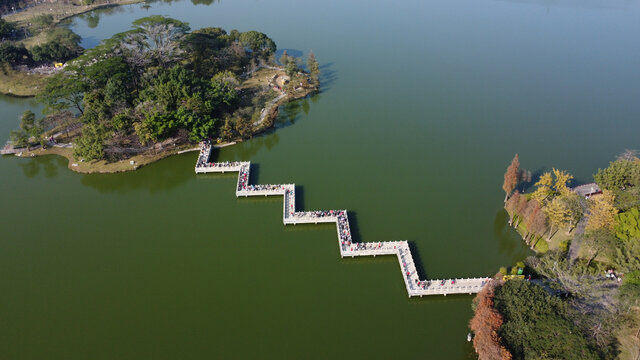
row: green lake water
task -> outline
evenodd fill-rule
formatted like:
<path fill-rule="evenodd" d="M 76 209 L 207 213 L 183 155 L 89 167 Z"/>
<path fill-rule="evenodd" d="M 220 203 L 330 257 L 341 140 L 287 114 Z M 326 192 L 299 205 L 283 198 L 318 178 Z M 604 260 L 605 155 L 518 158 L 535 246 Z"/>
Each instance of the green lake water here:
<path fill-rule="evenodd" d="M 640 121 L 640 7 L 637 1 L 361 1 L 223 1 L 197 5 L 187 0 L 116 8 L 75 18 L 69 26 L 83 37 L 85 48 L 126 29 L 133 19 L 152 14 L 168 15 L 189 22 L 192 28 L 211 26 L 264 31 L 292 55 L 314 51 L 322 66 L 322 94 L 282 107 L 276 131 L 215 153 L 217 160 L 251 160 L 254 183 L 297 183 L 299 209 L 347 208 L 358 241 L 410 240 L 424 278 L 486 276 L 531 254 L 507 224 L 503 209 L 502 175 L 514 153 L 519 152 L 522 165 L 536 173 L 551 167 L 567 169 L 582 183 L 625 148 L 639 148 Z M 235 175 L 194 175 L 195 152 L 166 159 L 128 174 L 80 175 L 67 170 L 66 158 L 54 157 L 27 159 L 4 157 L 0 160 L 0 359 L 460 359 L 474 358 L 473 348 L 466 341 L 472 296 L 407 298 L 396 258 L 340 259 L 334 225 L 283 227 L 281 198 L 235 199 Z M 0 97 L 0 135 L 17 127 L 19 114 L 26 109 L 41 109 L 31 100 Z"/>

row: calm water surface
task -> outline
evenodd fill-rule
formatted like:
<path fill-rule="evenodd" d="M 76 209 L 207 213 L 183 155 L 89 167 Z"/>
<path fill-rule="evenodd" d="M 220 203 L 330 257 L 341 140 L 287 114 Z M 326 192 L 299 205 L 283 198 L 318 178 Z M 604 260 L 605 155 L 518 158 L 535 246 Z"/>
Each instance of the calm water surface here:
<path fill-rule="evenodd" d="M 305 209 L 349 208 L 352 226 L 360 241 L 411 240 L 425 277 L 485 276 L 530 254 L 515 234 L 505 228 L 501 186 L 504 169 L 516 151 L 525 167 L 537 172 L 552 166 L 567 169 L 583 182 L 624 148 L 639 148 L 640 88 L 640 11 L 637 1 L 331 1 L 223 1 L 205 5 L 184 1 L 122 7 L 75 18 L 71 25 L 88 47 L 127 28 L 133 19 L 152 14 L 169 15 L 189 22 L 193 28 L 211 26 L 264 31 L 291 54 L 315 52 L 323 68 L 323 93 L 282 109 L 277 131 L 217 153 L 218 160 L 252 160 L 254 181 L 268 183 L 295 182 L 299 187 L 299 206 Z M 282 226 L 280 199 L 235 199 L 235 175 L 197 176 L 193 173 L 196 153 L 173 157 L 129 174 L 83 175 L 68 171 L 65 158 L 53 157 L 26 159 L 7 157 L 0 160 L 0 192 L 3 200 L 0 221 L 0 359 L 76 359 L 329 358 L 380 359 L 396 358 L 467 359 L 475 356 L 465 340 L 472 296 L 408 299 L 395 258 L 340 260 L 333 226 Z M 18 115 L 26 109 L 40 110 L 33 101 L 0 97 L 0 135 L 18 126 Z"/>

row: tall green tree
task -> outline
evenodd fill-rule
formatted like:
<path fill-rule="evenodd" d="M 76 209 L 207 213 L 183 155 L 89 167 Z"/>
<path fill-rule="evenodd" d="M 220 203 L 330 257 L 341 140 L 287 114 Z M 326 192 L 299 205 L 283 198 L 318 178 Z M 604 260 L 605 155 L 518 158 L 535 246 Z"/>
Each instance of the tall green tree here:
<path fill-rule="evenodd" d="M 313 51 L 310 51 L 307 58 L 307 67 L 309 71 L 312 81 L 312 83 L 316 86 L 318 85 L 319 81 L 319 79 L 320 71 L 318 62 Z"/>
<path fill-rule="evenodd" d="M 624 159 L 620 159 L 610 163 L 609 167 L 599 170 L 593 177 L 602 188 L 614 191 L 620 190 L 624 190 L 629 187 L 640 185 L 640 161 L 636 158 L 631 160 Z"/>
<path fill-rule="evenodd" d="M 0 43 L 0 64 L 5 63 L 12 66 L 28 63 L 30 60 L 30 54 L 26 48 L 21 44 L 9 41 L 5 41 Z"/>
<path fill-rule="evenodd" d="M 251 50 L 252 54 L 256 57 L 260 56 L 265 58 L 267 57 L 276 51 L 276 46 L 275 42 L 263 33 L 255 31 L 248 31 L 240 34 L 239 39 L 242 45 L 246 47 Z"/>
<path fill-rule="evenodd" d="M 87 88 L 83 80 L 76 75 L 64 73 L 57 73 L 48 79 L 43 92 L 38 95 L 39 99 L 46 105 L 46 112 L 60 111 L 70 109 L 75 109 L 81 114 L 84 112 L 83 101 L 84 92 Z"/>
<path fill-rule="evenodd" d="M 78 159 L 82 158 L 89 161 L 103 159 L 104 157 L 104 144 L 108 137 L 108 132 L 102 124 L 90 123 L 84 126 L 82 132 L 82 136 L 79 137 L 74 144 L 73 153 L 74 157 Z"/>

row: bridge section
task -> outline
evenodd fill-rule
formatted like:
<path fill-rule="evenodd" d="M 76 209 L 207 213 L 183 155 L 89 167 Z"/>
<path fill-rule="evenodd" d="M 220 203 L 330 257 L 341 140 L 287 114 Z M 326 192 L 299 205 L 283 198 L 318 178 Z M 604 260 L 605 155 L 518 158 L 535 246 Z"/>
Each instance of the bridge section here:
<path fill-rule="evenodd" d="M 397 257 L 404 282 L 409 297 L 428 295 L 469 294 L 478 293 L 490 279 L 485 277 L 424 280 L 420 279 L 407 241 L 363 242 L 357 242 L 353 241 L 346 210 L 295 211 L 295 184 L 281 184 L 251 185 L 249 180 L 250 170 L 250 162 L 211 162 L 210 159 L 213 148 L 210 143 L 202 143 L 195 170 L 196 174 L 213 173 L 238 172 L 236 191 L 236 197 L 261 196 L 283 196 L 283 221 L 284 225 L 331 223 L 335 223 L 337 231 L 339 248 L 341 257 L 374 256 L 392 255 Z"/>

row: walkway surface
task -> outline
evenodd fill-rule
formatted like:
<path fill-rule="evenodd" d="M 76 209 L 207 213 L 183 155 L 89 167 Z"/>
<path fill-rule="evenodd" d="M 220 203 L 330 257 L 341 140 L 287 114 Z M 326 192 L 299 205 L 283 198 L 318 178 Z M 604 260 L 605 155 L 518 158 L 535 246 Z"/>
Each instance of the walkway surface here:
<path fill-rule="evenodd" d="M 250 169 L 250 162 L 210 162 L 213 146 L 203 142 L 195 169 L 196 174 L 212 173 L 239 172 L 236 190 L 236 197 L 261 196 L 269 196 L 276 195 L 284 197 L 283 206 L 283 221 L 284 225 L 328 223 L 335 223 L 337 227 L 338 243 L 341 257 L 392 255 L 397 257 L 404 282 L 409 297 L 428 295 L 470 294 L 479 292 L 490 279 L 486 277 L 425 280 L 420 279 L 407 241 L 363 242 L 356 242 L 352 239 L 347 210 L 295 211 L 295 184 L 281 184 L 251 185 L 249 181 Z"/>

